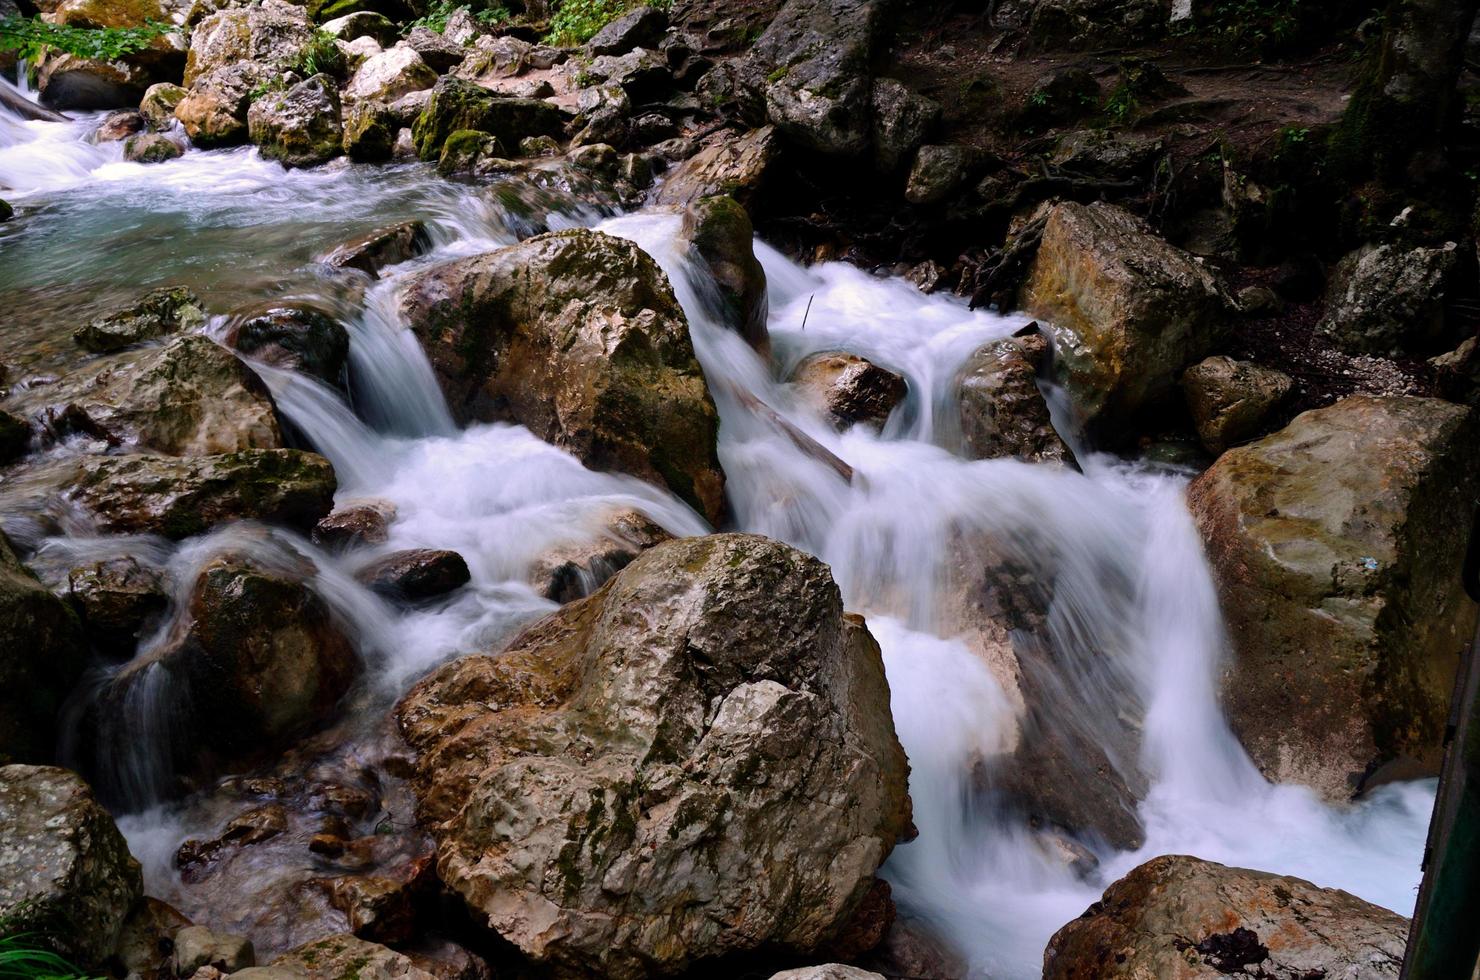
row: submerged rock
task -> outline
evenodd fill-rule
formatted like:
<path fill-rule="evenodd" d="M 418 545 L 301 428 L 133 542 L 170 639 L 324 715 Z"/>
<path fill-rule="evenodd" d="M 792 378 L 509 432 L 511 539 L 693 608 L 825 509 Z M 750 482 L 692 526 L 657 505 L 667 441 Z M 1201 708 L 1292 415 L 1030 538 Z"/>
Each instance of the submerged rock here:
<path fill-rule="evenodd" d="M 1399 975 L 1408 933 L 1408 919 L 1339 890 L 1320 888 L 1299 878 L 1228 867 L 1191 857 L 1174 855 L 1154 858 L 1115 883 L 1079 918 L 1063 927 L 1051 938 L 1044 954 L 1043 980 L 1103 980 L 1107 978 L 1171 977 L 1214 980 L 1227 976 L 1395 978 Z"/>
<path fill-rule="evenodd" d="M 1181 385 L 1200 438 L 1210 452 L 1218 454 L 1230 445 L 1238 443 L 1258 434 L 1272 411 L 1290 395 L 1294 381 L 1287 375 L 1272 368 L 1217 355 L 1198 363 L 1183 373 Z"/>
<path fill-rule="evenodd" d="M 619 470 L 664 484 L 713 523 L 723 509 L 723 478 L 716 451 L 718 417 L 693 350 L 686 321 L 662 269 L 633 243 L 597 231 L 575 230 L 545 234 L 494 252 L 441 265 L 412 279 L 401 296 L 402 311 L 428 354 L 454 415 L 463 420 L 517 422 L 596 468 Z"/>
<path fill-rule="evenodd" d="M 166 287 L 153 290 L 131 306 L 98 318 L 74 332 L 74 341 L 87 350 L 97 353 L 110 353 L 176 332 L 193 331 L 204 325 L 206 320 L 201 301 L 191 290 L 181 287 Z"/>
<path fill-rule="evenodd" d="M 349 352 L 349 335 L 344 326 L 324 312 L 307 305 L 269 307 L 239 314 L 227 329 L 224 340 L 237 350 L 274 366 L 307 374 L 335 387 L 343 387 Z"/>
<path fill-rule="evenodd" d="M 341 110 L 337 83 L 327 75 L 319 74 L 298 83 L 285 91 L 267 93 L 252 103 L 247 116 L 250 139 L 266 157 L 276 160 L 289 167 L 310 167 L 326 162 L 342 153 L 343 137 Z"/>
<path fill-rule="evenodd" d="M 1468 408 L 1424 398 L 1351 396 L 1335 405 L 1301 414 L 1284 429 L 1257 442 L 1228 451 L 1190 487 L 1189 503 L 1202 530 L 1235 653 L 1224 679 L 1223 701 L 1233 728 L 1262 771 L 1274 781 L 1307 783 L 1329 799 L 1344 799 L 1381 778 L 1386 763 L 1405 776 L 1437 772 L 1458 655 L 1474 631 L 1476 612 L 1460 584 L 1465 525 L 1480 487 L 1480 429 Z"/>
<path fill-rule="evenodd" d="M 768 307 L 765 272 L 754 252 L 754 230 L 747 211 L 731 198 L 720 196 L 699 199 L 684 210 L 680 239 L 693 256 L 707 268 L 718 291 L 719 310 L 725 322 L 765 357 L 769 357 L 770 345 L 767 327 Z"/>
<path fill-rule="evenodd" d="M 21 562 L 4 533 L 0 531 L 0 762 L 42 762 L 52 758 L 57 740 L 56 717 L 62 703 L 82 675 L 86 654 L 84 637 L 77 618 L 67 604 L 52 593 Z M 8 876 L 0 866 L 0 890 Z"/>
<path fill-rule="evenodd" d="M 610 511 L 599 532 L 587 540 L 557 546 L 543 554 L 532 564 L 528 577 L 530 583 L 542 597 L 562 604 L 576 600 L 592 593 L 644 551 L 672 538 L 664 529 L 636 510 L 623 509 Z"/>
<path fill-rule="evenodd" d="M 381 270 L 387 266 L 398 264 L 423 255 L 431 249 L 431 240 L 425 225 L 421 220 L 412 220 L 376 230 L 337 246 L 320 260 L 335 268 L 353 268 L 377 278 Z"/>
<path fill-rule="evenodd" d="M 647 551 L 597 592 L 534 625 L 498 656 L 470 656 L 451 663 L 414 688 L 397 709 L 402 731 L 417 753 L 415 784 L 421 816 L 438 842 L 438 875 L 479 916 L 532 959 L 564 971 L 623 978 L 678 972 L 695 959 L 766 948 L 810 953 L 836 937 L 872 886 L 874 871 L 910 825 L 904 754 L 893 732 L 881 656 L 860 619 L 846 616 L 825 565 L 785 545 L 750 535 L 729 534 L 676 540 Z"/>
<path fill-rule="evenodd" d="M 1459 339 L 1458 324 L 1451 324 L 1446 313 L 1447 294 L 1453 290 L 1462 259 L 1458 247 L 1452 242 L 1440 247 L 1405 250 L 1395 244 L 1362 249 L 1344 258 L 1334 272 L 1328 290 L 1325 313 L 1317 329 L 1348 353 L 1387 356 L 1436 353 Z"/>
<path fill-rule="evenodd" d="M 897 405 L 904 400 L 908 388 L 904 378 L 857 355 L 844 352 L 824 352 L 807 357 L 792 373 L 791 380 L 806 401 L 842 431 L 859 423 L 881 429 Z"/>
<path fill-rule="evenodd" d="M 960 402 L 959 415 L 964 453 L 968 458 L 983 459 L 1010 457 L 1031 462 L 1074 462 L 1073 454 L 1054 429 L 1048 408 L 1037 382 L 1052 355 L 1046 336 L 1036 332 L 992 342 L 977 350 L 964 365 L 958 384 Z"/>

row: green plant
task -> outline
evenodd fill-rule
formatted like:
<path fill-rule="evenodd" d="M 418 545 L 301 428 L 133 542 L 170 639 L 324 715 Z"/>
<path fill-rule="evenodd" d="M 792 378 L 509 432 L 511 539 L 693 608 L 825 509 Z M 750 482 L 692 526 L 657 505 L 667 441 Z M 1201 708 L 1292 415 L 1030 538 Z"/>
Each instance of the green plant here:
<path fill-rule="evenodd" d="M 644 5 L 667 9 L 671 4 L 671 0 L 563 0 L 550 22 L 547 40 L 555 44 L 570 46 L 584 43 L 615 18 L 631 9 Z"/>
<path fill-rule="evenodd" d="M 19 17 L 0 18 L 0 50 L 13 50 L 23 59 L 34 62 L 47 48 L 87 59 L 109 61 L 143 50 L 155 40 L 175 30 L 171 25 L 151 21 L 139 27 L 99 29 L 53 24 L 35 18 Z"/>
<path fill-rule="evenodd" d="M 343 55 L 337 46 L 335 36 L 321 29 L 316 29 L 310 42 L 300 53 L 297 59 L 291 67 L 293 71 L 305 78 L 312 77 L 319 74 L 337 74 L 343 65 Z"/>
<path fill-rule="evenodd" d="M 475 21 L 491 27 L 509 20 L 513 15 L 509 8 L 501 3 L 494 3 L 475 10 L 467 3 L 460 3 L 455 0 L 432 0 L 423 16 L 406 24 L 403 30 L 405 34 L 418 27 L 424 27 L 439 33 L 445 32 L 448 23 L 453 14 L 459 10 L 468 10 Z"/>
<path fill-rule="evenodd" d="M 1106 98 L 1103 109 L 1108 120 L 1115 125 L 1122 125 L 1129 121 L 1139 107 L 1139 103 L 1132 88 L 1123 83 L 1111 90 Z"/>
<path fill-rule="evenodd" d="M 1269 51 L 1291 44 L 1300 32 L 1302 5 L 1308 6 L 1308 0 L 1213 0 L 1194 27 L 1191 17 L 1181 22 L 1184 30 L 1225 42 L 1231 46 L 1246 47 Z"/>
<path fill-rule="evenodd" d="M 46 946 L 35 935 L 22 933 L 0 938 L 0 980 L 83 980 L 83 974 L 71 963 Z"/>

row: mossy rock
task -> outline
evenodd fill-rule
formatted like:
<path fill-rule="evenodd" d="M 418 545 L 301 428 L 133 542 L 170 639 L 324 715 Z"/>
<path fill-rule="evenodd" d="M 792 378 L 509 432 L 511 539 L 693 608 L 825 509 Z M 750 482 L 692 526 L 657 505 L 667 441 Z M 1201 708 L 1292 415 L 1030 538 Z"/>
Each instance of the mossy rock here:
<path fill-rule="evenodd" d="M 53 756 L 57 738 L 55 723 L 61 703 L 82 675 L 86 650 L 81 628 L 73 609 L 51 592 L 22 564 L 5 535 L 0 531 L 0 763 L 48 761 Z"/>
<path fill-rule="evenodd" d="M 365 12 L 380 14 L 393 21 L 401 21 L 416 16 L 410 5 L 399 0 L 311 0 L 307 5 L 307 11 L 310 18 L 318 24 L 356 13 Z"/>
<path fill-rule="evenodd" d="M 420 158 L 429 162 L 440 159 L 442 147 L 452 134 L 466 129 L 497 136 L 502 146 L 518 146 L 526 136 L 558 136 L 563 132 L 566 117 L 557 107 L 539 100 L 503 97 L 472 82 L 446 75 L 435 85 L 428 105 L 413 125 L 413 136 Z"/>

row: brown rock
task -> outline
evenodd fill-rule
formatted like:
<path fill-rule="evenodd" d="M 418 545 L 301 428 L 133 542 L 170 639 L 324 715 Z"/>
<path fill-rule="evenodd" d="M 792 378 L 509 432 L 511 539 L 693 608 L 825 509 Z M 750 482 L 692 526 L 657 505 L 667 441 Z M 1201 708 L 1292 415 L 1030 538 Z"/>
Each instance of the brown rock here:
<path fill-rule="evenodd" d="M 1209 451 L 1216 455 L 1228 447 L 1258 434 L 1273 410 L 1288 397 L 1293 388 L 1293 379 L 1278 370 L 1218 355 L 1198 363 L 1183 373 L 1181 385 L 1200 438 Z"/>
<path fill-rule="evenodd" d="M 313 543 L 326 547 L 347 548 L 362 545 L 383 543 L 389 538 L 389 525 L 396 517 L 397 509 L 392 502 L 384 500 L 373 500 L 362 502 L 348 502 L 338 507 L 314 526 L 312 537 Z"/>
<path fill-rule="evenodd" d="M 728 195 L 749 210 L 758 202 L 780 153 L 780 145 L 772 127 L 767 126 L 740 137 L 721 140 L 684 161 L 667 176 L 657 193 L 657 203 L 665 205 L 684 205 L 707 196 Z"/>
<path fill-rule="evenodd" d="M 805 400 L 841 430 L 860 423 L 881 429 L 893 410 L 906 396 L 907 386 L 903 377 L 876 365 L 857 355 L 844 352 L 827 352 L 809 356 L 792 373 L 791 380 Z"/>
<path fill-rule="evenodd" d="M 320 259 L 327 264 L 337 268 L 355 268 L 376 278 L 384 267 L 401 263 L 424 254 L 430 249 L 431 241 L 424 223 L 417 219 L 377 230 L 337 246 Z"/>
<path fill-rule="evenodd" d="M 462 556 L 453 551 L 429 549 L 412 549 L 392 553 L 374 561 L 357 571 L 356 578 L 378 594 L 390 598 L 412 602 L 442 596 L 459 588 L 470 580 L 470 571 Z"/>
<path fill-rule="evenodd" d="M 1038 386 L 1038 378 L 1047 368 L 1052 353 L 1046 336 L 1036 333 L 994 341 L 975 352 L 963 368 L 958 386 L 960 402 L 959 415 L 965 456 L 975 459 L 1011 457 L 1030 462 L 1050 461 L 1074 463 L 1074 456 L 1053 427 L 1049 409 Z"/>
<path fill-rule="evenodd" d="M 528 580 L 543 597 L 562 604 L 576 600 L 592 593 L 644 551 L 672 538 L 667 532 L 640 512 L 632 509 L 620 509 L 610 513 L 600 534 L 586 541 L 559 546 L 542 555 L 532 564 Z"/>

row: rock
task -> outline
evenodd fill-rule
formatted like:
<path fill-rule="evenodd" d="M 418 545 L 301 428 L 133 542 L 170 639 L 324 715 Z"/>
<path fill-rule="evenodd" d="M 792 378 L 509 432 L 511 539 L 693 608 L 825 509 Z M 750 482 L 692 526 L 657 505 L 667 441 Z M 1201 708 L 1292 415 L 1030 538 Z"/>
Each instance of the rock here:
<path fill-rule="evenodd" d="M 810 150 L 829 155 L 857 156 L 867 148 L 871 132 L 871 68 L 883 5 L 875 0 L 788 0 L 755 44 L 751 53 L 770 73 L 765 95 L 769 118 L 787 138 Z"/>
<path fill-rule="evenodd" d="M 1031 125 L 1044 126 L 1062 125 L 1094 112 L 1100 105 L 1100 87 L 1092 74 L 1082 67 L 1070 66 L 1052 71 L 1038 79 L 1029 91 L 1024 115 Z"/>
<path fill-rule="evenodd" d="M 685 209 L 679 238 L 687 248 L 709 271 L 718 290 L 718 310 L 724 322 L 741 335 L 755 349 L 768 358 L 770 347 L 767 327 L 768 309 L 765 272 L 753 250 L 754 231 L 746 210 L 730 197 L 700 198 Z"/>
<path fill-rule="evenodd" d="M 384 49 L 380 43 L 369 37 L 361 37 L 350 41 L 336 40 L 334 45 L 342 57 L 347 70 L 352 74 L 356 71 L 369 59 L 382 53 Z"/>
<path fill-rule="evenodd" d="M 439 74 L 453 69 L 463 61 L 468 51 L 461 45 L 426 27 L 415 27 L 406 36 L 404 43 L 418 53 L 426 64 Z"/>
<path fill-rule="evenodd" d="M 326 162 L 342 153 L 343 137 L 341 110 L 337 84 L 327 75 L 319 74 L 300 82 L 283 92 L 270 92 L 253 102 L 248 112 L 249 137 L 265 156 L 274 159 L 289 167 L 310 167 Z"/>
<path fill-rule="evenodd" d="M 165 131 L 173 127 L 175 120 L 175 110 L 179 103 L 188 95 L 188 91 L 179 85 L 168 83 L 159 83 L 152 86 L 146 91 L 139 104 L 139 111 L 149 128 L 156 131 Z"/>
<path fill-rule="evenodd" d="M 1048 369 L 1052 354 L 1046 337 L 1037 332 L 991 342 L 976 351 L 963 367 L 958 384 L 960 422 L 964 454 L 971 459 L 1014 458 L 1030 462 L 1074 462 L 1074 456 L 1053 427 L 1049 409 L 1038 386 L 1038 377 Z"/>
<path fill-rule="evenodd" d="M 908 977 L 923 980 L 951 980 L 969 975 L 969 968 L 965 959 L 937 936 L 923 923 L 898 917 L 885 935 L 881 944 L 862 960 L 863 964 L 890 977 Z"/>
<path fill-rule="evenodd" d="M 357 269 L 375 278 L 385 267 L 402 263 L 425 254 L 431 249 L 431 240 L 424 222 L 416 219 L 376 230 L 337 246 L 319 260 L 333 267 Z"/>
<path fill-rule="evenodd" d="M 268 803 L 245 811 L 232 818 L 218 837 L 209 840 L 187 839 L 175 850 L 174 863 L 186 884 L 196 883 L 208 877 L 213 868 L 232 851 L 274 839 L 289 831 L 290 819 L 286 807 L 279 803 Z M 231 940 L 235 937 L 222 937 L 206 934 L 197 936 L 196 948 L 209 952 L 215 946 L 226 946 L 226 953 L 240 957 L 241 950 Z M 192 956 L 181 959 L 181 975 L 186 977 L 185 964 Z M 198 963 L 196 969 L 210 964 L 216 969 L 225 969 L 208 963 Z M 241 963 L 238 968 L 250 967 L 252 963 Z"/>
<path fill-rule="evenodd" d="M 244 937 L 216 933 L 202 926 L 188 926 L 175 933 L 174 971 L 177 977 L 189 977 L 198 969 L 209 966 L 228 974 L 257 965 L 252 942 Z"/>
<path fill-rule="evenodd" d="M 912 92 L 903 84 L 892 79 L 878 79 L 874 84 L 872 94 L 873 130 L 873 149 L 875 166 L 881 173 L 892 173 L 901 169 L 939 124 L 942 114 L 941 106 L 932 99 Z"/>
<path fill-rule="evenodd" d="M 464 176 L 481 177 L 504 171 L 515 166 L 508 158 L 504 148 L 497 137 L 473 130 L 461 130 L 450 134 L 444 142 L 437 165 L 438 174 L 445 177 Z"/>
<path fill-rule="evenodd" d="M 1302 879 L 1228 867 L 1186 856 L 1171 855 L 1152 859 L 1116 882 L 1082 916 L 1061 928 L 1050 940 L 1044 954 L 1043 980 L 1065 980 L 1144 977 L 1218 978 L 1233 974 L 1291 977 L 1397 978 L 1402 964 L 1409 920 L 1339 890 L 1320 888 Z"/>
<path fill-rule="evenodd" d="M 691 156 L 673 170 L 658 190 L 657 203 L 664 205 L 685 205 L 700 198 L 721 195 L 730 196 L 748 210 L 753 209 L 779 156 L 779 144 L 773 127 L 767 126 L 740 137 L 726 138 Z"/>
<path fill-rule="evenodd" d="M 93 134 L 92 140 L 96 144 L 121 141 L 143 129 L 145 124 L 142 115 L 138 112 L 130 109 L 112 113 L 103 120 Z"/>
<path fill-rule="evenodd" d="M 196 330 L 205 325 L 206 319 L 200 299 L 189 289 L 182 287 L 166 287 L 151 291 L 132 305 L 95 319 L 73 333 L 73 340 L 86 350 L 96 353 L 111 353 L 176 332 Z"/>
<path fill-rule="evenodd" d="M 543 554 L 531 565 L 528 580 L 545 599 L 564 604 L 591 594 L 644 551 L 673 537 L 637 510 L 621 509 L 609 513 L 598 534 L 587 540 L 560 545 Z"/>
<path fill-rule="evenodd" d="M 1158 162 L 1164 158 L 1167 143 L 1159 138 L 1147 138 L 1101 130 L 1088 129 L 1069 133 L 1058 141 L 1050 158 L 1059 167 L 1088 177 L 1119 181 L 1144 179 L 1150 176 Z"/>
<path fill-rule="evenodd" d="M 146 896 L 136 904 L 123 926 L 115 956 L 126 976 L 145 977 L 167 977 L 171 975 L 174 937 L 180 929 L 190 925 L 190 920 L 168 904 Z"/>
<path fill-rule="evenodd" d="M 770 980 L 887 980 L 883 975 L 844 964 L 833 963 L 788 970 L 772 974 Z"/>
<path fill-rule="evenodd" d="M 620 56 L 604 56 L 596 58 L 586 69 L 586 74 L 606 86 L 618 86 L 634 104 L 659 100 L 673 88 L 673 80 L 666 61 L 655 52 L 639 48 Z"/>
<path fill-rule="evenodd" d="M 175 108 L 175 116 L 195 146 L 207 149 L 238 145 L 246 142 L 249 134 L 247 118 L 253 92 L 258 91 L 277 77 L 255 63 L 245 63 L 220 69 L 200 78 Z"/>
<path fill-rule="evenodd" d="M 240 352 L 277 367 L 300 372 L 319 379 L 332 387 L 344 388 L 349 350 L 349 336 L 345 327 L 324 312 L 306 304 L 290 306 L 271 306 L 236 315 L 224 335 L 225 342 Z"/>
<path fill-rule="evenodd" d="M 435 975 L 419 967 L 407 956 L 380 945 L 344 933 L 308 943 L 285 954 L 274 961 L 271 968 L 280 975 L 273 977 L 247 977 L 235 974 L 243 980 L 330 980 L 345 980 L 356 977 L 366 980 L 437 980 Z"/>
<path fill-rule="evenodd" d="M 668 13 L 657 7 L 643 5 L 636 8 L 609 22 L 590 39 L 587 46 L 593 55 L 622 55 L 636 48 L 656 48 L 668 26 Z"/>
<path fill-rule="evenodd" d="M 442 35 L 458 45 L 470 46 L 479 38 L 488 33 L 486 28 L 475 18 L 470 10 L 465 8 L 455 8 L 448 18 Z"/>
<path fill-rule="evenodd" d="M 181 157 L 184 153 L 184 147 L 174 140 L 164 135 L 152 133 L 128 137 L 124 145 L 124 157 L 126 161 L 147 164 L 164 162 Z"/>
<path fill-rule="evenodd" d="M 37 762 L 51 759 L 57 739 L 55 725 L 59 708 L 81 676 L 87 654 L 84 638 L 77 618 L 68 605 L 52 593 L 21 563 L 4 534 L 0 531 L 0 762 Z M 6 874 L 0 874 L 0 894 L 4 893 Z"/>
<path fill-rule="evenodd" d="M 27 422 L 7 411 L 0 410 L 0 465 L 8 464 L 22 457 L 29 451 L 31 442 L 31 430 Z"/>
<path fill-rule="evenodd" d="M 147 72 L 123 60 L 109 61 L 93 60 L 66 53 L 52 52 L 43 56 L 37 77 L 37 89 L 43 104 L 58 110 L 95 110 L 119 108 L 137 104 L 149 86 L 157 80 Z"/>
<path fill-rule="evenodd" d="M 529 42 L 510 36 L 490 37 L 481 35 L 475 41 L 471 50 L 454 72 L 457 77 L 470 81 L 487 82 L 518 76 L 531 67 L 530 61 L 534 48 Z"/>
<path fill-rule="evenodd" d="M 393 158 L 395 141 L 401 123 L 395 112 L 384 103 L 372 101 L 354 102 L 344 110 L 344 133 L 343 148 L 346 155 L 355 162 L 384 162 Z"/>
<path fill-rule="evenodd" d="M 1480 338 L 1470 337 L 1452 352 L 1430 359 L 1428 363 L 1433 370 L 1440 393 L 1449 400 L 1472 406 L 1480 404 Z M 0 459 L 5 455 L 0 450 Z"/>
<path fill-rule="evenodd" d="M 1235 654 L 1224 678 L 1223 700 L 1231 725 L 1263 772 L 1274 781 L 1307 783 L 1329 799 L 1343 799 L 1394 774 L 1436 773 L 1458 656 L 1475 628 L 1475 611 L 1459 581 L 1466 537 L 1454 529 L 1474 508 L 1480 435 L 1469 409 L 1426 398 L 1351 396 L 1332 406 L 1300 414 L 1286 428 L 1257 442 L 1228 451 L 1190 487 L 1189 502 L 1206 542 Z"/>
<path fill-rule="evenodd" d="M 456 590 L 470 581 L 470 572 L 465 560 L 455 551 L 427 549 L 412 549 L 392 553 L 374 561 L 357 572 L 355 578 L 381 596 L 402 601 L 412 602 L 439 597 Z"/>
<path fill-rule="evenodd" d="M 452 133 L 461 130 L 477 130 L 497 137 L 503 146 L 517 146 L 523 137 L 537 135 L 561 136 L 565 120 L 560 110 L 548 103 L 537 100 L 502 97 L 476 84 L 449 75 L 436 83 L 426 109 L 416 121 L 413 132 L 421 159 L 430 161 L 440 157 L 442 145 Z"/>
<path fill-rule="evenodd" d="M 1275 315 L 1283 311 L 1285 302 L 1276 291 L 1266 286 L 1251 285 L 1241 288 L 1237 295 L 1237 305 L 1239 312 L 1246 316 L 1257 318 Z"/>
<path fill-rule="evenodd" d="M 348 41 L 366 37 L 371 38 L 383 47 L 388 47 L 396 43 L 400 35 L 397 25 L 383 14 L 372 11 L 362 10 L 324 22 L 319 26 L 322 31 L 337 38 Z"/>
<path fill-rule="evenodd" d="M 347 502 L 339 506 L 316 524 L 312 533 L 312 542 L 323 547 L 335 547 L 344 548 L 367 544 L 377 544 L 387 541 L 389 524 L 396 518 L 397 509 L 392 502 L 383 500 L 371 500 L 359 503 Z"/>
<path fill-rule="evenodd" d="M 860 356 L 843 352 L 826 352 L 809 356 L 792 372 L 791 380 L 806 401 L 841 430 L 860 423 L 881 429 L 893 410 L 904 398 L 907 392 L 906 382 L 900 375 L 873 364 Z"/>
<path fill-rule="evenodd" d="M 1450 242 L 1442 247 L 1405 250 L 1395 244 L 1363 249 L 1344 258 L 1335 271 L 1328 288 L 1325 314 L 1316 329 L 1347 353 L 1386 356 L 1437 353 L 1460 339 L 1456 324 L 1451 324 L 1445 310 L 1446 295 L 1452 290 L 1461 260 L 1456 244 Z"/>
<path fill-rule="evenodd" d="M 131 556 L 119 556 L 73 569 L 67 575 L 67 594 L 79 614 L 90 641 L 103 651 L 127 657 L 134 652 L 142 631 L 168 608 L 169 598 L 164 582 L 158 571 Z"/>
<path fill-rule="evenodd" d="M 1054 342 L 1056 368 L 1092 436 L 1102 439 L 1125 438 L 1138 414 L 1169 398 L 1182 369 L 1210 354 L 1225 332 L 1228 300 L 1218 280 L 1189 255 L 1155 236 L 1133 215 L 1113 205 L 1098 202 L 1090 205 L 1063 202 L 1048 209 L 1041 245 L 1021 290 L 1021 307 L 1045 324 Z"/>
<path fill-rule="evenodd" d="M 527 137 L 521 140 L 519 146 L 519 154 L 524 157 L 551 157 L 560 155 L 560 147 L 558 142 L 549 136 L 538 136 L 536 137 Z"/>
<path fill-rule="evenodd" d="M 1161 0 L 1008 0 L 998 15 L 1000 21 L 1028 28 L 1030 46 L 1036 49 L 1050 49 L 1058 47 L 1099 50 L 1109 46 L 1136 46 L 1162 37 L 1166 32 L 1172 7 Z"/>
<path fill-rule="evenodd" d="M 116 947 L 129 911 L 142 896 L 142 872 L 110 816 L 95 800 L 85 781 L 65 769 L 11 764 L 0 768 L 0 881 L 0 915 L 8 934 L 32 933 L 87 970 L 100 964 Z"/>
<path fill-rule="evenodd" d="M 242 67 L 244 63 L 255 66 L 261 82 L 291 70 L 296 71 L 306 53 L 315 43 L 315 30 L 302 7 L 284 2 L 266 2 L 256 6 L 229 7 L 207 15 L 196 24 L 191 36 L 183 83 L 187 89 L 195 90 L 202 79 L 225 70 Z"/>
<path fill-rule="evenodd" d="M 10 220 L 14 215 L 14 210 L 12 205 L 0 198 L 0 222 L 4 222 Z"/>
<path fill-rule="evenodd" d="M 964 184 L 968 177 L 974 156 L 970 148 L 957 145 L 927 145 L 919 147 L 907 179 L 905 197 L 910 203 L 919 205 L 934 204 L 943 201 Z"/>
<path fill-rule="evenodd" d="M 331 464 L 319 455 L 299 450 L 273 449 L 186 458 L 143 455 L 127 455 L 89 458 L 81 463 L 74 498 L 91 513 L 100 530 L 109 533 L 157 533 L 177 540 L 193 536 L 227 520 L 250 519 L 281 523 L 307 530 L 331 510 L 336 483 Z"/>
<path fill-rule="evenodd" d="M 846 616 L 825 565 L 785 545 L 750 535 L 729 534 L 676 540 L 647 551 L 598 591 L 529 628 L 500 656 L 464 656 L 420 683 L 397 707 L 401 730 L 416 752 L 418 812 L 437 840 L 439 878 L 532 960 L 566 972 L 626 978 L 678 972 L 695 959 L 759 949 L 808 953 L 834 938 L 872 887 L 874 871 L 910 824 L 905 758 L 894 735 L 879 650 L 859 618 Z"/>
<path fill-rule="evenodd" d="M 412 883 L 381 875 L 348 875 L 333 879 L 330 885 L 330 903 L 344 913 L 352 934 L 359 938 L 377 942 L 404 942 L 414 936 L 416 910 L 413 904 Z"/>
<path fill-rule="evenodd" d="M 1271 412 L 1288 397 L 1293 388 L 1293 381 L 1288 375 L 1274 369 L 1217 355 L 1203 361 L 1184 371 L 1181 385 L 1201 441 L 1215 456 L 1228 447 L 1259 434 Z"/>
<path fill-rule="evenodd" d="M 401 297 L 402 312 L 425 348 L 455 416 L 463 420 L 514 421 L 599 469 L 615 469 L 663 484 L 713 522 L 723 510 L 723 478 L 715 449 L 718 418 L 689 336 L 686 321 L 665 276 L 652 259 L 631 243 L 600 232 L 574 230 L 541 235 L 505 249 L 441 265 L 410 280 Z"/>
<path fill-rule="evenodd" d="M 345 87 L 343 94 L 346 102 L 371 101 L 392 102 L 406 95 L 431 88 L 438 83 L 438 73 L 427 64 L 414 48 L 404 45 L 397 45 L 367 59 L 358 69 Z"/>

